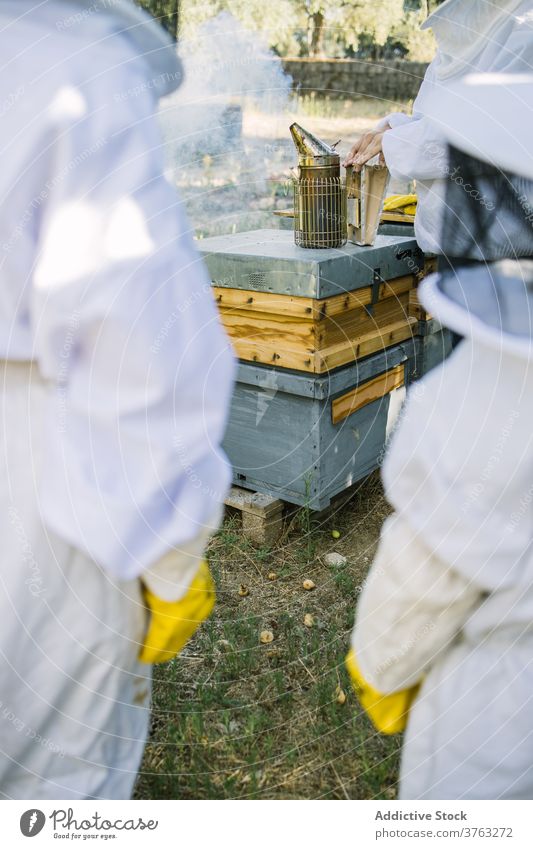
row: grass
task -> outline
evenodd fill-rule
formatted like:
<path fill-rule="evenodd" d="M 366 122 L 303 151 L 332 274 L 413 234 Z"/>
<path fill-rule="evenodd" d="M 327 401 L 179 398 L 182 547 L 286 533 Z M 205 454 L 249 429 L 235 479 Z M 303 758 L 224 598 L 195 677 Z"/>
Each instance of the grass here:
<path fill-rule="evenodd" d="M 290 106 L 297 116 L 302 117 L 333 120 L 352 119 L 356 116 L 360 120 L 367 121 L 370 125 L 380 118 L 393 111 L 408 111 L 412 105 L 411 101 L 404 103 L 389 101 L 382 101 L 369 97 L 335 96 L 311 92 L 309 93 L 292 95 Z"/>
<path fill-rule="evenodd" d="M 211 545 L 209 555 L 217 586 L 218 603 L 214 614 L 178 659 L 154 670 L 152 730 L 136 791 L 137 798 L 187 799 L 284 798 L 296 799 L 395 798 L 400 740 L 377 736 L 351 691 L 344 664 L 357 596 L 369 566 L 383 519 L 388 511 L 375 475 L 362 484 L 347 506 L 319 520 L 304 509 L 288 519 L 283 538 L 275 549 L 254 549 L 241 533 L 238 516 L 229 517 Z M 331 569 L 323 564 L 323 555 L 332 549 L 347 556 L 347 565 Z M 274 641 L 264 646 L 258 637 L 263 629 L 273 631 Z M 312 592 L 303 590 L 303 579 L 311 578 L 317 586 Z M 306 612 L 315 617 L 311 628 L 303 624 Z M 339 687 L 348 695 L 344 705 L 337 700 Z M 250 592 L 245 598 L 238 594 L 242 583 Z M 332 529 L 342 532 L 339 540 L 332 539 Z"/>

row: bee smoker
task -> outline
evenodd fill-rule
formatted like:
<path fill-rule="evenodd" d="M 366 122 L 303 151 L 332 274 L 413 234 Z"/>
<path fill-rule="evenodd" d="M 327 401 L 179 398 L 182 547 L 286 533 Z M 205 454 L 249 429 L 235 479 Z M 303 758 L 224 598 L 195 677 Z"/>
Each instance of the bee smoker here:
<path fill-rule="evenodd" d="M 343 246 L 347 240 L 346 191 L 340 176 L 340 158 L 335 149 L 335 145 L 331 146 L 322 141 L 296 123 L 290 125 L 290 131 L 299 156 L 298 177 L 294 185 L 294 236 L 296 245 L 305 248 L 331 248 Z"/>

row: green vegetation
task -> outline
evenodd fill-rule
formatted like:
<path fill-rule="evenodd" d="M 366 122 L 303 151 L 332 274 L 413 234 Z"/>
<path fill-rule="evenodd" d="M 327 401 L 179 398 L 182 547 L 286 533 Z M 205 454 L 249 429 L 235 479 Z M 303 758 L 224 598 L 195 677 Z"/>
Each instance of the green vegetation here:
<path fill-rule="evenodd" d="M 209 555 L 217 585 L 218 602 L 215 613 L 176 661 L 155 669 L 152 731 L 136 792 L 138 798 L 226 799 L 231 798 L 395 798 L 400 739 L 379 737 L 362 713 L 350 686 L 344 665 L 357 597 L 374 551 L 381 523 L 388 511 L 376 475 L 361 485 L 349 504 L 319 520 L 306 510 L 295 512 L 287 521 L 284 535 L 275 550 L 255 549 L 242 536 L 239 515 L 229 517 L 212 544 Z M 323 564 L 323 555 L 334 549 L 348 558 L 345 566 L 331 568 Z M 273 632 L 273 641 L 262 645 L 259 636 L 264 629 Z M 313 580 L 317 588 L 307 592 L 302 585 L 305 579 Z M 332 529 L 340 530 L 340 539 L 332 540 Z M 238 595 L 242 584 L 249 594 Z"/>
<path fill-rule="evenodd" d="M 223 12 L 228 12 L 247 28 L 263 32 L 271 47 L 281 55 L 342 57 L 356 55 L 373 60 L 397 56 L 423 61 L 430 60 L 435 52 L 432 34 L 419 31 L 420 23 L 442 0 L 346 0 L 271 0 L 267 3 L 262 0 L 204 0 L 200 3 L 193 0 L 142 0 L 137 0 L 163 21 L 173 33 L 177 29 L 177 8 L 179 4 L 180 31 L 184 37 L 190 36 L 198 25 Z"/>

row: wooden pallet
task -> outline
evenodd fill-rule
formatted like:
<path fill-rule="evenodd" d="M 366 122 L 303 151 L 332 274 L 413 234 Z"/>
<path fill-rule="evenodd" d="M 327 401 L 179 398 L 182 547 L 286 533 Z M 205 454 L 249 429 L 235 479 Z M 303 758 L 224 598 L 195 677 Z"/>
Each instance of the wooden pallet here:
<path fill-rule="evenodd" d="M 281 535 L 283 527 L 283 517 L 284 501 L 261 493 L 245 490 L 239 487 L 232 487 L 225 501 L 226 507 L 240 512 L 242 516 L 242 523 L 243 533 L 254 545 L 271 547 L 278 540 Z"/>

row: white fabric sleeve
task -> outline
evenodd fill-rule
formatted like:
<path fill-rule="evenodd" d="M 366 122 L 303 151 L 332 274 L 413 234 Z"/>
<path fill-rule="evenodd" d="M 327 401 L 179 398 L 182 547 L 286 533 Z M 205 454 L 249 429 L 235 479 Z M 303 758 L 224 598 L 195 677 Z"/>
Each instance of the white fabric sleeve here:
<path fill-rule="evenodd" d="M 196 251 L 188 223 L 176 193 L 163 177 L 163 156 L 153 97 L 136 65 L 120 65 L 114 74 L 95 76 L 85 88 L 67 87 L 49 111 L 55 137 L 47 158 L 50 164 L 49 196 L 40 221 L 38 255 L 35 263 L 31 315 L 35 353 L 41 373 L 50 381 L 49 455 L 39 491 L 43 520 L 62 537 L 93 558 L 113 575 L 126 580 L 137 576 L 172 548 L 187 547 L 207 526 L 230 483 L 230 469 L 221 447 L 234 375 L 234 355 L 219 320 L 207 273 Z"/>
<path fill-rule="evenodd" d="M 530 581 L 533 517 L 529 506 L 532 494 L 533 434 L 531 423 L 531 399 L 533 395 L 533 366 L 531 360 L 507 353 L 497 339 L 492 346 L 467 336 L 441 366 L 435 368 L 409 389 L 398 427 L 392 437 L 382 471 L 386 495 L 393 508 L 405 516 L 413 530 L 439 558 L 488 592 Z"/>
<path fill-rule="evenodd" d="M 385 161 L 393 178 L 401 180 L 431 180 L 444 177 L 447 173 L 447 145 L 437 130 L 425 116 L 425 112 L 428 102 L 438 101 L 438 83 L 435 72 L 436 62 L 434 61 L 428 66 L 418 94 L 413 105 L 413 112 L 411 117 L 404 116 L 400 113 L 392 113 L 390 124 L 392 129 L 384 134 L 382 145 Z"/>
<path fill-rule="evenodd" d="M 377 128 L 384 129 L 388 126 L 391 128 L 395 128 L 411 121 L 412 117 L 404 113 L 400 112 L 392 112 L 386 116 L 377 124 Z"/>
<path fill-rule="evenodd" d="M 382 147 L 386 164 L 391 174 L 395 179 L 408 180 L 414 179 L 421 180 L 431 180 L 445 177 L 448 172 L 447 146 L 437 129 L 426 117 L 415 117 L 409 121 L 396 126 L 383 134 Z"/>
<path fill-rule="evenodd" d="M 389 693 L 408 688 L 420 681 L 425 671 L 460 631 L 468 616 L 482 598 L 482 591 L 437 558 L 418 536 L 414 534 L 404 518 L 395 514 L 384 523 L 378 550 L 362 593 L 358 607 L 352 643 L 360 668 L 366 680 L 380 692 Z"/>
<path fill-rule="evenodd" d="M 178 550 L 172 549 L 165 554 L 159 560 L 144 571 L 141 577 L 144 583 L 153 594 L 166 601 L 176 601 L 185 596 L 205 556 L 205 551 L 213 531 L 220 523 L 224 508 L 220 507 L 216 514 L 212 516 L 210 522 L 196 537 Z"/>

